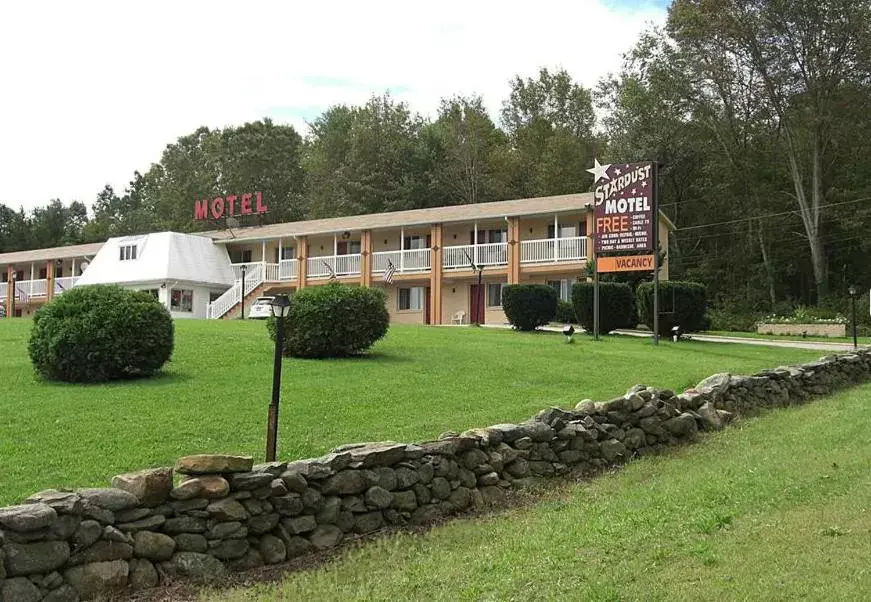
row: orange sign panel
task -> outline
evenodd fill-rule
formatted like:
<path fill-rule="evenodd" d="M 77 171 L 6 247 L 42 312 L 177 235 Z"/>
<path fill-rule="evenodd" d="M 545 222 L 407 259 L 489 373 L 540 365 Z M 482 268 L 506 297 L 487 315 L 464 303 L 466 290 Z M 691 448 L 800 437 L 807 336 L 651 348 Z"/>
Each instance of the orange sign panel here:
<path fill-rule="evenodd" d="M 614 272 L 637 271 L 653 271 L 654 267 L 654 255 L 641 255 L 637 256 L 598 257 L 596 261 L 596 265 L 598 273 Z"/>

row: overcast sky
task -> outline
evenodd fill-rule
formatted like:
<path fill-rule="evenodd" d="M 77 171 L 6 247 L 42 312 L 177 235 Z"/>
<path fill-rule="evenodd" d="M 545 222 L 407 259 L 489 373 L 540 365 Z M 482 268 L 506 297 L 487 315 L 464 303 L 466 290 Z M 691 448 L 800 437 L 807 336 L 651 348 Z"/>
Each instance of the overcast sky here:
<path fill-rule="evenodd" d="M 601 76 L 619 67 L 621 53 L 628 49 L 647 24 L 665 21 L 665 0 L 556 0 L 477 2 L 473 0 L 317 2 L 243 2 L 144 1 L 10 2 L 0 8 L 0 203 L 30 208 L 56 198 L 90 203 L 107 182 L 122 191 L 135 170 L 146 171 L 168 143 L 202 125 L 220 127 L 268 117 L 295 125 L 307 135 L 306 123 L 333 103 L 364 103 L 371 94 L 387 91 L 421 113 L 432 116 L 442 96 L 479 93 L 495 117 L 513 75 L 534 76 L 541 66 L 566 68 L 582 85 L 593 86 Z"/>

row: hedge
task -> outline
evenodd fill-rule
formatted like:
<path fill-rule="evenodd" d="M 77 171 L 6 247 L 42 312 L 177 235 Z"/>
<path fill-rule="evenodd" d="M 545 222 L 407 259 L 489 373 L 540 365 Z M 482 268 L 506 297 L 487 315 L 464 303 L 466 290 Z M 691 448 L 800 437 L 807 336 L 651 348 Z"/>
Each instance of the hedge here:
<path fill-rule="evenodd" d="M 573 324 L 578 322 L 575 314 L 574 307 L 570 301 L 558 300 L 557 304 L 556 321 L 562 323 L 569 323 Z"/>
<path fill-rule="evenodd" d="M 671 280 L 660 282 L 660 303 L 659 332 L 661 336 L 671 336 L 673 325 L 679 325 L 682 332 L 696 332 L 706 330 L 708 326 L 706 315 L 706 290 L 704 285 L 697 283 Z M 653 283 L 647 283 L 639 284 L 636 293 L 637 308 L 639 321 L 653 330 Z"/>
<path fill-rule="evenodd" d="M 386 334 L 389 326 L 389 315 L 386 305 L 386 294 L 379 288 L 353 287 L 337 283 L 303 288 L 292 297 L 288 316 L 285 320 L 284 355 L 296 357 L 313 358 L 341 357 L 355 355 L 365 351 Z M 276 320 L 271 316 L 266 323 L 270 337 L 274 342 L 276 331 Z"/>
<path fill-rule="evenodd" d="M 609 282 L 600 282 L 600 311 L 599 330 L 601 334 L 606 334 L 618 328 L 628 328 L 633 326 L 632 312 L 633 304 L 633 295 L 630 287 L 627 283 Z M 594 327 L 594 283 L 586 282 L 578 282 L 573 285 L 572 292 L 572 301 L 578 321 L 585 330 L 592 334 Z"/>
<path fill-rule="evenodd" d="M 127 290 L 112 284 L 75 287 L 46 304 L 36 312 L 28 346 L 29 355 L 36 371 L 46 379 L 74 382 L 88 383 L 150 376 L 159 370 L 171 356 L 174 344 L 174 326 L 170 314 L 160 302 L 147 292 Z"/>
<path fill-rule="evenodd" d="M 529 284 L 527 285 L 508 285 L 503 287 L 502 298 L 502 308 L 510 323 L 519 330 L 530 331 L 540 326 L 545 325 L 552 321 L 556 316 L 558 295 L 552 286 L 538 284 Z"/>

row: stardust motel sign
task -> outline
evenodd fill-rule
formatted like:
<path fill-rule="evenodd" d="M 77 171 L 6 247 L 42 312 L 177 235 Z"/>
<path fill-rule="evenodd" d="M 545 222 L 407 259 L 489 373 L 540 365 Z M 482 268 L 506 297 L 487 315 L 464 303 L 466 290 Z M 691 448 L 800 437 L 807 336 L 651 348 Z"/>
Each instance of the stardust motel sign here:
<path fill-rule="evenodd" d="M 194 221 L 200 221 L 210 219 L 221 219 L 225 217 L 230 217 L 268 213 L 268 208 L 263 202 L 261 191 L 252 193 L 244 193 L 240 195 L 232 194 L 223 197 L 219 196 L 212 199 L 196 200 L 194 207 Z M 255 205 L 252 207 L 252 200 Z"/>

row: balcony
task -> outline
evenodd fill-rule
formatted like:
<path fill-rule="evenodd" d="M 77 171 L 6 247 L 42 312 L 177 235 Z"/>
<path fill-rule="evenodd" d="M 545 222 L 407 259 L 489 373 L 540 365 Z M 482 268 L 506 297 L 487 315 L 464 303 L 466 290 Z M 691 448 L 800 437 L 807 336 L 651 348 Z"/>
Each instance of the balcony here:
<path fill-rule="evenodd" d="M 443 269 L 450 270 L 470 269 L 473 262 L 478 267 L 497 266 L 504 266 L 508 264 L 508 243 L 490 243 L 475 245 L 447 246 L 443 250 Z"/>
<path fill-rule="evenodd" d="M 545 264 L 586 260 L 587 238 L 583 236 L 564 238 L 521 241 L 521 265 L 536 264 Z"/>
<path fill-rule="evenodd" d="M 47 297 L 48 285 L 48 279 L 35 279 L 27 280 L 15 281 L 15 296 L 18 301 L 25 302 L 32 298 L 40 299 Z M 57 277 L 54 283 L 54 295 L 62 294 L 74 286 L 80 277 Z M 9 283 L 4 282 L 0 284 L 0 300 L 4 300 L 7 294 Z"/>
<path fill-rule="evenodd" d="M 344 255 L 309 257 L 307 260 L 307 276 L 311 278 L 328 278 L 334 275 L 338 277 L 357 275 L 361 274 L 361 254 L 350 254 Z"/>
<path fill-rule="evenodd" d="M 422 273 L 429 272 L 431 268 L 431 249 L 426 248 L 422 249 L 418 249 L 378 252 L 373 253 L 373 273 L 378 274 L 386 272 L 391 262 L 397 274 L 418 273 Z"/>

